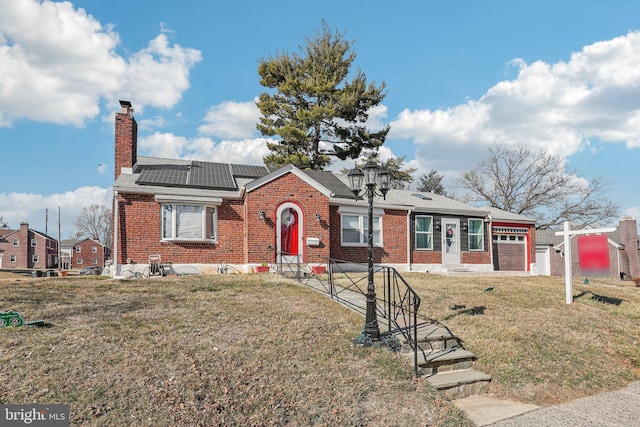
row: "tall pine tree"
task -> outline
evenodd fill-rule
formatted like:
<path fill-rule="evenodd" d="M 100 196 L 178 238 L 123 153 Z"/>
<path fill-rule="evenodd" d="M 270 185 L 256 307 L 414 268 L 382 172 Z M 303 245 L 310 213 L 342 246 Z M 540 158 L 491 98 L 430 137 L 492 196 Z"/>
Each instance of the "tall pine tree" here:
<path fill-rule="evenodd" d="M 299 46 L 300 53 L 284 53 L 259 59 L 258 72 L 261 78 L 260 83 L 265 87 L 274 90 L 260 94 L 257 105 L 262 114 L 257 128 L 266 136 L 280 136 L 280 141 L 267 144 L 272 153 L 263 159 L 267 166 L 279 167 L 290 163 L 304 169 L 322 170 L 331 163 L 332 156 L 342 160 L 358 158 L 363 150 L 375 150 L 383 144 L 389 131 L 389 125 L 378 131 L 371 131 L 365 126 L 370 109 L 380 104 L 385 96 L 385 85 L 367 84 L 366 76 L 358 69 L 352 79 L 348 81 L 350 68 L 356 56 L 351 49 L 351 42 L 345 40 L 344 35 L 330 30 L 324 21 L 322 29 L 311 39 L 307 37 L 305 47 Z"/>

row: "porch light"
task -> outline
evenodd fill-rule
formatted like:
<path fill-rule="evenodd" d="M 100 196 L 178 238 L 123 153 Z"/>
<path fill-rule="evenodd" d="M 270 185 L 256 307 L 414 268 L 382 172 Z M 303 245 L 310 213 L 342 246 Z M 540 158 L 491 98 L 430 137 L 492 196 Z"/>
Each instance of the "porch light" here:
<path fill-rule="evenodd" d="M 359 168 L 355 167 L 348 173 L 349 184 L 352 191 L 356 197 L 360 193 L 364 177 L 364 173 Z"/>

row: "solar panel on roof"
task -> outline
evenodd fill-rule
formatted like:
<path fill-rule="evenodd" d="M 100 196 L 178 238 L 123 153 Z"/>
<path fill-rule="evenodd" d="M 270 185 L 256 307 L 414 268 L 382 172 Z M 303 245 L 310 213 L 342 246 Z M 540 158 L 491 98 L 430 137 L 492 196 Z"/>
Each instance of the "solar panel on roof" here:
<path fill-rule="evenodd" d="M 188 166 L 184 165 L 162 165 L 161 167 L 157 166 L 145 167 L 136 181 L 136 183 L 146 185 L 184 186 L 187 182 Z"/>
<path fill-rule="evenodd" d="M 236 184 L 228 164 L 207 162 L 193 161 L 191 167 L 188 183 L 189 186 L 193 187 L 204 188 L 227 189 L 232 190 L 236 189 Z"/>
<path fill-rule="evenodd" d="M 269 172 L 267 168 L 263 166 L 249 165 L 231 164 L 232 173 L 234 176 L 250 178 L 259 178 L 265 175 Z"/>

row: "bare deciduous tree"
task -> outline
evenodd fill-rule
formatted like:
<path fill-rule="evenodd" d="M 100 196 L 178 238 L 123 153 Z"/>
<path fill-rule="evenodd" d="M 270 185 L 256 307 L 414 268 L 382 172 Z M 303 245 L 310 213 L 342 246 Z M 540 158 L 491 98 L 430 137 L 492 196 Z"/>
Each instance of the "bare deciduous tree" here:
<path fill-rule="evenodd" d="M 607 197 L 609 182 L 602 177 L 598 177 L 588 182 L 581 178 L 575 170 L 565 171 L 565 161 L 560 157 L 550 155 L 542 151 L 534 151 L 524 148 L 509 149 L 503 148 L 490 148 L 487 159 L 479 163 L 476 168 L 463 174 L 455 184 L 470 191 L 470 202 L 488 202 L 494 207 L 533 218 L 537 220 L 537 229 L 547 229 L 567 221 L 579 226 L 593 226 L 605 223 L 617 216 L 618 206 Z"/>
<path fill-rule="evenodd" d="M 98 241 L 107 247 L 111 247 L 112 239 L 112 214 L 111 209 L 103 205 L 94 204 L 88 207 L 85 207 L 77 218 L 75 224 L 78 229 L 76 234 L 76 238 L 92 238 Z"/>

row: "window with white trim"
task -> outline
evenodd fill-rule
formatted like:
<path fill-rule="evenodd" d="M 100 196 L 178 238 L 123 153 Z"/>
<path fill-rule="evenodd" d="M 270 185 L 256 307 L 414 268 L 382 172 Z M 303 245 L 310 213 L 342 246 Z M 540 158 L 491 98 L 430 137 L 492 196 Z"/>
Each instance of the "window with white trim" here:
<path fill-rule="evenodd" d="M 92 264 L 96 265 L 98 264 L 98 260 L 97 258 L 93 258 L 92 260 Z"/>
<path fill-rule="evenodd" d="M 343 214 L 341 217 L 341 242 L 343 246 L 367 246 L 368 242 L 368 215 L 348 214 Z M 377 216 L 373 215 L 373 244 L 376 246 L 382 246 L 381 220 L 381 216 Z"/>
<path fill-rule="evenodd" d="M 19 246 L 19 240 L 18 238 L 14 238 L 13 241 L 13 246 L 15 247 Z"/>
<path fill-rule="evenodd" d="M 17 255 L 14 254 L 10 255 L 10 261 L 11 263 L 15 263 L 16 261 L 16 256 Z"/>
<path fill-rule="evenodd" d="M 98 248 L 96 246 L 92 246 L 92 253 L 96 253 L 98 252 Z"/>
<path fill-rule="evenodd" d="M 80 253 L 81 252 L 81 248 L 80 246 L 76 246 L 75 249 L 76 253 Z"/>
<path fill-rule="evenodd" d="M 81 258 L 77 258 L 77 264 L 83 264 L 83 259 Z"/>
<path fill-rule="evenodd" d="M 433 250 L 433 216 L 416 215 L 415 220 L 415 248 L 419 250 Z"/>
<path fill-rule="evenodd" d="M 161 240 L 168 240 L 191 241 L 215 241 L 217 238 L 217 208 L 210 208 L 200 205 L 172 204 L 163 204 L 161 207 Z"/>
<path fill-rule="evenodd" d="M 32 262 L 35 263 L 39 262 L 39 256 L 34 254 L 33 256 L 32 254 Z"/>
<path fill-rule="evenodd" d="M 472 251 L 480 251 L 484 250 L 484 223 L 482 219 L 468 219 L 468 228 L 469 250 Z"/>
<path fill-rule="evenodd" d="M 32 240 L 31 238 L 31 247 L 36 247 L 37 245 L 37 239 L 33 238 Z"/>

